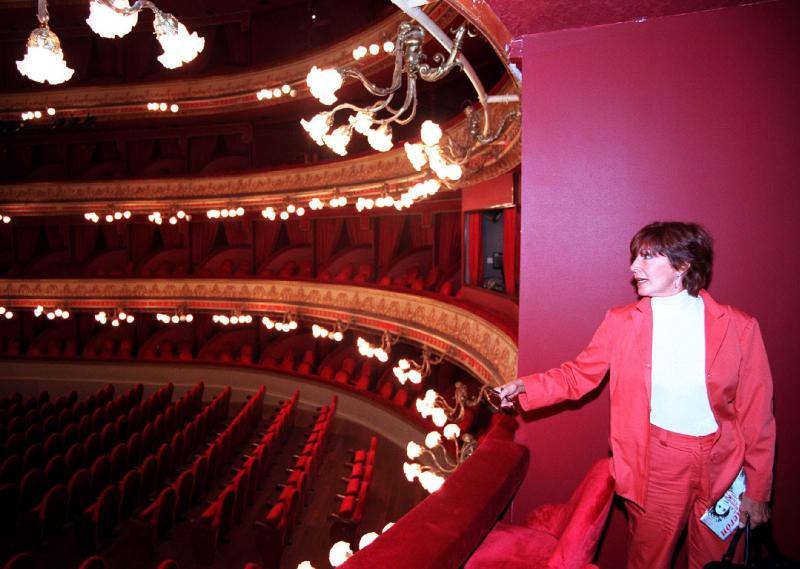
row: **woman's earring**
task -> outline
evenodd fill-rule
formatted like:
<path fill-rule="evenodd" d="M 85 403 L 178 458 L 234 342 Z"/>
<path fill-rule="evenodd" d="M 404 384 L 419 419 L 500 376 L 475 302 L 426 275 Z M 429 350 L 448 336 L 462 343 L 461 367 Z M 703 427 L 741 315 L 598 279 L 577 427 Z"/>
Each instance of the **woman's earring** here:
<path fill-rule="evenodd" d="M 680 288 L 681 278 L 681 273 L 676 273 L 675 279 L 674 282 L 674 287 L 676 290 Z"/>

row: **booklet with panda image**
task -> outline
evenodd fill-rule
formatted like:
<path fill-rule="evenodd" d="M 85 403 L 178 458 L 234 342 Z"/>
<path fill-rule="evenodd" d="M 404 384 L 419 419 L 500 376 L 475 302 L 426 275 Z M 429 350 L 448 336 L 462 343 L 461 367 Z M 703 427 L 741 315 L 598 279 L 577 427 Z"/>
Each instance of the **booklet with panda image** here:
<path fill-rule="evenodd" d="M 739 511 L 741 503 L 740 496 L 745 492 L 745 477 L 744 472 L 742 469 L 731 486 L 720 499 L 701 516 L 700 520 L 724 541 L 735 532 L 739 524 Z"/>

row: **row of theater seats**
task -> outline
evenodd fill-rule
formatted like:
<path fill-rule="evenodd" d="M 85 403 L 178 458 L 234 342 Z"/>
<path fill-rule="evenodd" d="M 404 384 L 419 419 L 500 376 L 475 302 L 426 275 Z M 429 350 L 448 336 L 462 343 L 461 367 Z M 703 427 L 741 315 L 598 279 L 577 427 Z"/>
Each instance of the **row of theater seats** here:
<path fill-rule="evenodd" d="M 349 476 L 342 479 L 346 484 L 344 493 L 336 496 L 340 499 L 340 506 L 331 516 L 333 523 L 331 530 L 332 542 L 341 540 L 354 541 L 358 526 L 362 520 L 374 474 L 374 467 L 376 454 L 377 438 L 372 436 L 368 450 L 358 449 L 353 452 L 352 462 L 348 464 L 350 468 Z"/>
<path fill-rule="evenodd" d="M 92 549 L 98 536 L 109 537 L 119 519 L 128 517 L 141 505 L 146 503 L 157 486 L 170 472 L 170 463 L 174 466 L 183 461 L 205 438 L 206 434 L 225 418 L 230 397 L 230 388 L 219 394 L 209 406 L 198 414 L 202 405 L 203 385 L 201 381 L 178 401 L 168 406 L 173 392 L 172 384 L 162 387 L 140 405 L 142 420 L 146 423 L 143 429 L 133 431 L 127 443 L 117 444 L 110 455 L 101 455 L 94 462 L 91 470 L 83 468 L 74 473 L 66 489 L 62 483 L 54 487 L 47 493 L 41 504 L 32 510 L 27 528 L 36 530 L 35 537 L 57 532 L 70 520 L 75 522 L 76 537 L 84 549 Z M 29 540 L 17 540 L 17 546 L 34 544 Z M 171 439 L 171 444 L 162 443 L 157 452 L 156 447 L 160 441 Z M 148 456 L 139 467 L 139 456 Z"/>
<path fill-rule="evenodd" d="M 34 545 L 47 535 L 58 532 L 69 519 L 78 519 L 85 505 L 100 493 L 112 478 L 119 478 L 124 472 L 128 455 L 126 447 L 124 453 L 117 448 L 105 454 L 101 454 L 98 432 L 92 432 L 81 442 L 75 442 L 67 453 L 67 458 L 60 454 L 51 459 L 43 474 L 40 468 L 35 468 L 23 476 L 18 488 L 15 484 L 4 484 L 0 493 L 3 503 L 4 522 L 16 537 L 15 542 L 17 547 Z M 172 389 L 171 385 L 161 389 L 142 403 L 143 386 L 139 385 L 109 404 L 116 402 L 123 404 L 121 398 L 136 402 L 129 412 L 119 416 L 126 419 L 135 408 L 141 417 L 148 417 L 150 412 L 157 413 L 171 396 Z M 14 511 L 19 511 L 23 516 L 18 526 L 13 529 Z M 50 471 L 52 464 L 58 462 L 58 475 L 53 475 Z M 104 427 L 104 434 L 118 423 L 113 420 Z M 107 444 L 107 448 L 114 446 L 115 440 L 111 439 Z M 113 386 L 109 386 L 104 393 L 113 393 Z M 83 467 L 91 462 L 91 470 Z M 95 410 L 105 410 L 108 404 Z M 89 459 L 84 463 L 85 456 Z"/>
<path fill-rule="evenodd" d="M 242 523 L 247 507 L 254 503 L 256 493 L 269 468 L 271 459 L 285 440 L 293 425 L 299 393 L 295 392 L 291 399 L 281 404 L 267 431 L 255 445 L 251 453 L 243 457 L 245 463 L 236 472 L 233 477 L 222 486 L 222 490 L 192 525 L 191 539 L 193 556 L 198 564 L 207 565 L 214 562 L 220 541 L 225 537 L 235 523 Z M 251 399 L 235 421 L 236 425 L 229 436 L 233 442 L 228 462 L 234 458 L 235 450 L 249 442 L 253 432 L 257 431 L 262 417 L 264 390 L 263 386 L 257 395 Z"/>
<path fill-rule="evenodd" d="M 296 456 L 294 466 L 288 470 L 289 474 L 285 484 L 279 485 L 281 491 L 276 503 L 269 509 L 265 517 L 256 523 L 256 545 L 262 558 L 264 569 L 277 569 L 284 549 L 302 510 L 307 493 L 314 477 L 318 471 L 331 430 L 332 419 L 335 415 L 338 400 L 335 395 L 331 403 L 321 408 L 311 431 L 303 444 L 300 454 Z"/>
<path fill-rule="evenodd" d="M 126 414 L 132 406 L 137 404 L 136 398 L 140 397 L 140 391 L 134 390 L 108 402 L 107 397 L 113 396 L 113 385 L 110 391 L 108 387 L 99 390 L 100 399 L 105 402 L 100 406 L 97 396 L 90 396 L 86 402 L 76 402 L 74 407 L 64 408 L 55 415 L 55 406 L 47 402 L 42 405 L 41 412 L 35 408 L 27 411 L 24 418 L 20 416 L 10 418 L 2 443 L 2 457 L 7 458 L 17 454 L 24 458 L 31 448 L 41 447 L 41 452 L 37 449 L 35 456 L 43 455 L 52 456 L 53 451 L 60 452 L 77 440 L 81 440 L 94 432 L 99 432 L 109 424 L 117 420 L 126 421 L 118 418 Z"/>
<path fill-rule="evenodd" d="M 214 406 L 209 406 L 201 412 L 204 386 L 201 381 L 144 427 L 142 433 L 151 428 L 154 435 L 142 439 L 152 441 L 146 447 L 144 441 L 139 456 L 125 462 L 119 477 L 107 476 L 100 470 L 101 482 L 106 484 L 96 498 L 83 510 L 76 527 L 77 541 L 84 550 L 92 551 L 99 541 L 110 537 L 120 520 L 132 515 L 140 506 L 146 503 L 157 488 L 167 480 L 174 468 L 184 460 L 187 452 L 191 452 L 200 441 L 204 440 L 207 431 L 220 420 L 221 413 L 225 410 L 224 402 L 226 398 L 222 393 L 216 398 Z M 126 452 L 129 447 L 124 443 L 117 448 Z M 97 473 L 93 467 L 91 474 L 92 484 Z"/>
<path fill-rule="evenodd" d="M 18 514 L 25 514 L 36 507 L 46 491 L 65 482 L 76 469 L 81 467 L 86 445 L 98 449 L 102 441 L 100 432 L 109 438 L 121 418 L 127 423 L 127 409 L 129 405 L 137 405 L 143 390 L 134 387 L 126 394 L 101 406 L 97 403 L 113 395 L 113 386 L 109 385 L 83 401 L 76 402 L 68 411 L 74 411 L 81 421 L 67 423 L 62 430 L 55 430 L 44 440 L 44 429 L 38 424 L 32 424 L 23 435 L 19 433 L 10 433 L 3 447 L 5 457 L 0 468 L 0 526 L 12 527 Z M 94 409 L 91 415 L 87 409 Z"/>
<path fill-rule="evenodd" d="M 73 407 L 76 403 L 78 398 L 77 392 L 73 391 L 67 396 L 60 396 L 55 403 L 51 403 L 48 391 L 42 391 L 39 396 L 30 396 L 23 405 L 22 396 L 18 393 L 5 399 L 5 404 L 0 409 L 0 445 L 4 445 L 10 433 L 22 433 L 35 424 L 41 424 L 43 430 L 47 426 L 46 432 L 54 432 L 73 420 Z M 103 389 L 99 392 L 105 399 L 106 393 Z M 66 424 L 61 425 L 62 419 Z"/>
<path fill-rule="evenodd" d="M 186 437 L 176 449 L 174 444 L 169 447 L 162 446 L 157 456 L 156 485 L 167 484 L 158 492 L 155 500 L 136 514 L 132 523 L 132 533 L 136 549 L 144 558 L 150 558 L 154 553 L 157 541 L 161 539 L 168 539 L 175 522 L 184 518 L 193 503 L 198 503 L 221 469 L 223 463 L 222 459 L 229 450 L 225 433 L 230 431 L 230 425 L 202 454 L 196 455 L 191 465 L 185 468 L 170 481 L 169 478 L 204 444 L 208 434 L 212 432 L 216 426 L 224 422 L 227 417 L 231 391 L 230 386 L 222 392 L 195 418 L 196 432 L 193 438 Z M 166 460 L 165 474 L 161 476 L 161 470 Z M 218 445 L 219 439 L 226 443 Z M 169 450 L 165 457 L 161 455 Z"/>

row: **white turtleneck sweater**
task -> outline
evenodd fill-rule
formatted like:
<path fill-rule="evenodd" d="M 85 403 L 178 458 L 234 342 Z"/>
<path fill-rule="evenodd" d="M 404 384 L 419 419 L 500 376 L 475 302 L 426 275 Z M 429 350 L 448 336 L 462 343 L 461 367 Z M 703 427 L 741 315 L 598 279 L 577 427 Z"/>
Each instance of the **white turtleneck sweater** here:
<path fill-rule="evenodd" d="M 695 436 L 706 435 L 717 431 L 717 425 L 710 406 L 705 379 L 705 339 L 704 304 L 702 298 L 690 295 L 684 290 L 670 297 L 651 297 L 653 320 L 651 413 L 650 420 L 652 424 L 669 431 Z"/>

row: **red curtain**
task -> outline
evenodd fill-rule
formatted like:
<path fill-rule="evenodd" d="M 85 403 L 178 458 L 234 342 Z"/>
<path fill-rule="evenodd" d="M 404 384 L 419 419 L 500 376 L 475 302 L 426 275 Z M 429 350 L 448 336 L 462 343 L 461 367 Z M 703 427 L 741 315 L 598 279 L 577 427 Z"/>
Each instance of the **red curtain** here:
<path fill-rule="evenodd" d="M 119 224 L 116 223 L 112 224 L 106 224 L 101 227 L 106 245 L 108 250 L 124 248 L 126 245 L 127 228 L 125 224 Z"/>
<path fill-rule="evenodd" d="M 408 220 L 409 226 L 409 232 L 411 239 L 411 244 L 412 248 L 416 248 L 424 246 L 429 246 L 432 244 L 433 234 L 433 228 L 431 227 L 424 228 L 422 224 L 422 215 L 411 215 Z"/>
<path fill-rule="evenodd" d="M 143 259 L 150 251 L 153 245 L 153 240 L 156 226 L 150 223 L 144 224 L 139 223 L 131 225 L 131 248 L 132 260 L 137 263 Z"/>
<path fill-rule="evenodd" d="M 518 236 L 517 223 L 518 214 L 515 207 L 504 209 L 504 238 L 503 261 L 503 268 L 506 290 L 507 294 L 512 297 L 516 296 L 517 266 L 517 240 Z"/>
<path fill-rule="evenodd" d="M 45 225 L 45 233 L 48 244 L 48 248 L 52 251 L 62 250 L 67 248 L 66 225 Z"/>
<path fill-rule="evenodd" d="M 193 263 L 198 263 L 205 259 L 210 252 L 214 244 L 219 226 L 217 222 L 205 222 L 205 223 L 194 225 L 191 232 L 192 238 L 192 249 Z"/>
<path fill-rule="evenodd" d="M 99 232 L 99 227 L 93 224 L 87 225 L 74 226 L 74 258 L 77 263 L 83 263 L 91 257 L 96 249 L 97 239 Z"/>
<path fill-rule="evenodd" d="M 293 245 L 308 244 L 310 243 L 309 232 L 306 230 L 301 228 L 299 219 L 291 219 L 284 222 L 290 244 Z"/>
<path fill-rule="evenodd" d="M 437 242 L 437 263 L 440 268 L 445 269 L 460 265 L 461 247 L 461 217 L 460 213 L 455 212 L 453 213 L 438 214 Z"/>
<path fill-rule="evenodd" d="M 381 217 L 379 220 L 379 248 L 378 257 L 379 269 L 384 271 L 388 269 L 395 256 L 408 216 L 392 216 L 388 217 Z"/>
<path fill-rule="evenodd" d="M 37 241 L 40 229 L 38 225 L 20 226 L 15 228 L 16 247 L 19 259 L 24 265 L 31 261 L 35 253 Z"/>
<path fill-rule="evenodd" d="M 240 246 L 252 244 L 252 222 L 248 219 L 235 219 L 233 220 L 223 222 L 223 226 L 228 243 L 232 246 Z"/>
<path fill-rule="evenodd" d="M 334 248 L 341 233 L 344 220 L 343 218 L 324 218 L 316 221 L 315 234 L 316 260 L 316 266 L 320 267 L 325 263 L 329 261 L 334 252 Z"/>
<path fill-rule="evenodd" d="M 482 233 L 481 229 L 482 215 L 479 213 L 469 213 L 467 216 L 468 274 L 469 283 L 473 286 L 481 286 L 483 273 L 482 252 Z"/>
<path fill-rule="evenodd" d="M 363 245 L 372 243 L 373 236 L 371 218 L 366 218 L 366 227 L 362 228 L 362 219 L 358 217 L 354 218 L 346 218 L 346 228 L 351 245 Z"/>
<path fill-rule="evenodd" d="M 163 244 L 165 249 L 178 248 L 182 248 L 186 246 L 187 241 L 186 237 L 187 227 L 188 227 L 186 223 L 180 223 L 175 225 L 170 225 L 166 224 L 159 226 L 159 228 Z"/>
<path fill-rule="evenodd" d="M 257 266 L 260 266 L 271 254 L 277 241 L 281 224 L 272 222 L 260 223 L 256 226 L 255 238 L 255 253 Z"/>

